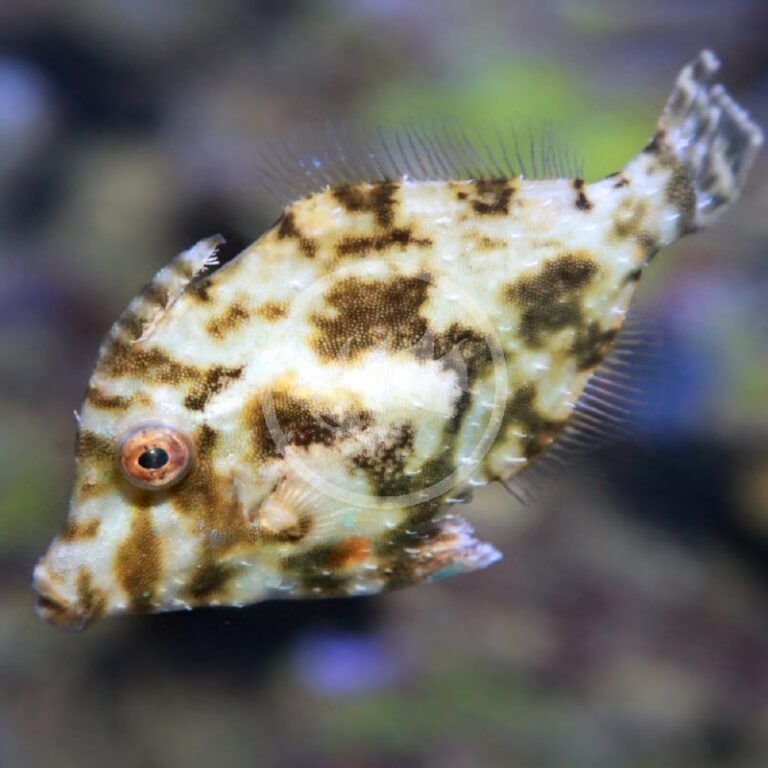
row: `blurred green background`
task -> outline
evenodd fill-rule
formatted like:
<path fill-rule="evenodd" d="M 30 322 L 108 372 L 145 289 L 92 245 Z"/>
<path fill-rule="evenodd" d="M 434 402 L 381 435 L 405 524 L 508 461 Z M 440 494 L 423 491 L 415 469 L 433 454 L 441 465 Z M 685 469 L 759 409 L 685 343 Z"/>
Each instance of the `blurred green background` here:
<path fill-rule="evenodd" d="M 102 0 L 98 2 L 0 2 L 0 766 L 203 766 L 513 768 L 709 768 L 764 768 L 768 759 L 768 153 L 762 152 L 743 201 L 715 228 L 665 251 L 641 285 L 639 302 L 664 336 L 650 406 L 638 414 L 633 437 L 578 463 L 550 484 L 535 504 L 523 508 L 495 487 L 478 494 L 466 514 L 506 557 L 487 571 L 382 597 L 106 620 L 82 635 L 64 635 L 34 618 L 29 584 L 32 565 L 64 518 L 71 478 L 74 418 L 100 339 L 127 302 L 162 264 L 201 237 L 222 232 L 232 253 L 258 236 L 280 211 L 254 181 L 251 158 L 263 137 L 329 118 L 364 118 L 375 123 L 440 112 L 472 122 L 549 121 L 581 152 L 589 180 L 616 169 L 646 142 L 678 69 L 704 46 L 723 58 L 723 81 L 763 126 L 768 125 L 768 5 L 765 0 L 409 1 Z"/>

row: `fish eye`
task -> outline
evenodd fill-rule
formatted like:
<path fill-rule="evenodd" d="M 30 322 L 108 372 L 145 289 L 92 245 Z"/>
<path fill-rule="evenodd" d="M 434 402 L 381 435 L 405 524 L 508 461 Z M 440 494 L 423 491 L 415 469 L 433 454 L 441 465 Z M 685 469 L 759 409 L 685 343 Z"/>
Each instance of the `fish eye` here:
<path fill-rule="evenodd" d="M 150 470 L 155 470 L 160 469 L 168 463 L 169 459 L 169 455 L 165 449 L 158 447 L 152 447 L 143 452 L 138 459 L 139 465 L 145 469 Z"/>
<path fill-rule="evenodd" d="M 118 466 L 126 479 L 138 487 L 150 489 L 162 489 L 167 488 L 181 480 L 190 468 L 192 462 L 193 452 L 189 439 L 180 431 L 166 424 L 154 422 L 137 425 L 128 430 L 118 442 L 117 457 Z"/>

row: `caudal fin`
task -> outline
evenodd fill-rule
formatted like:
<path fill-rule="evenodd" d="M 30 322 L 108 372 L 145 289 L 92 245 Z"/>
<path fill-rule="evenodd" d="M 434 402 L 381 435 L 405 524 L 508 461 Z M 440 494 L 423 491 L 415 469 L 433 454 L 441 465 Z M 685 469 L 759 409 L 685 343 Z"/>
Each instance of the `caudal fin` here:
<path fill-rule="evenodd" d="M 712 51 L 705 50 L 682 70 L 657 125 L 657 132 L 645 151 L 665 155 L 673 155 L 683 166 L 692 185 L 696 200 L 689 231 L 707 226 L 739 196 L 763 138 L 762 131 L 727 93 L 722 85 L 714 83 L 714 77 L 720 66 L 719 60 Z"/>

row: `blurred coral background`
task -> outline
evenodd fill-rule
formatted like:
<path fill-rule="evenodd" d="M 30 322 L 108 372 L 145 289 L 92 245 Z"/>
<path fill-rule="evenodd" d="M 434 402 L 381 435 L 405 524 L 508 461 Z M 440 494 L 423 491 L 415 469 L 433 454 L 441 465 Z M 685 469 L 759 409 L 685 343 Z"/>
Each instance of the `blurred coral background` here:
<path fill-rule="evenodd" d="M 202 767 L 206 766 L 512 768 L 759 768 L 768 764 L 768 154 L 762 152 L 743 201 L 715 228 L 659 255 L 639 289 L 644 315 L 655 319 L 664 341 L 653 367 L 653 399 L 637 416 L 633 437 L 574 464 L 526 508 L 495 487 L 477 494 L 466 514 L 506 557 L 488 571 L 384 596 L 344 601 L 270 603 L 242 609 L 105 620 L 84 634 L 62 634 L 33 615 L 30 569 L 65 516 L 72 470 L 73 420 L 102 335 L 130 299 L 168 259 L 200 238 L 221 231 L 232 254 L 258 236 L 280 212 L 254 180 L 251 159 L 262 138 L 325 119 L 363 118 L 376 124 L 437 112 L 480 124 L 515 119 L 552 122 L 581 153 L 589 180 L 616 169 L 646 142 L 678 69 L 705 46 L 721 55 L 726 86 L 763 126 L 768 126 L 768 4 L 763 0 L 540 1 L 364 0 L 297 1 L 107 0 L 96 2 L 8 1 L 0 3 L 0 766 Z"/>

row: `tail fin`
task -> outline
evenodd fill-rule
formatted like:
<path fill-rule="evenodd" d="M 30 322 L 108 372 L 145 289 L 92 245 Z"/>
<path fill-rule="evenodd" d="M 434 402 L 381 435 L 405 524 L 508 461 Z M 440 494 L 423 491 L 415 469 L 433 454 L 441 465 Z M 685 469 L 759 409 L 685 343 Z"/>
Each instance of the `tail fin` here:
<path fill-rule="evenodd" d="M 719 60 L 711 51 L 703 50 L 697 58 L 682 70 L 657 125 L 657 132 L 645 151 L 662 155 L 672 155 L 681 163 L 693 188 L 696 200 L 689 231 L 707 226 L 737 198 L 745 183 L 748 173 L 763 139 L 763 133 L 743 109 L 731 99 L 722 85 L 712 83 L 720 65 Z"/>

